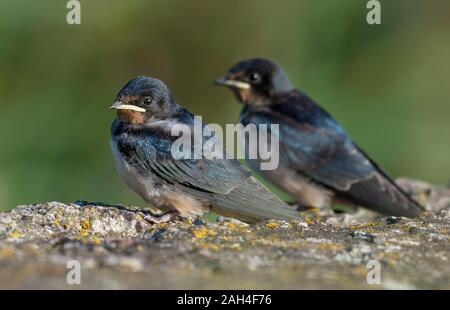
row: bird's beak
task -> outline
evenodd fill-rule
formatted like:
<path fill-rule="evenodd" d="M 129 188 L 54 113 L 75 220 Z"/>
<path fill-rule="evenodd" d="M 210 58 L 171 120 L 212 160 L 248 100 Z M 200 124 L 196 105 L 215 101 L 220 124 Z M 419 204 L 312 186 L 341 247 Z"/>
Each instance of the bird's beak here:
<path fill-rule="evenodd" d="M 145 113 L 146 111 L 145 109 L 134 105 L 130 105 L 124 104 L 120 101 L 116 101 L 114 104 L 109 107 L 109 109 L 122 110 L 131 110 L 133 111 Z"/>
<path fill-rule="evenodd" d="M 225 86 L 234 88 L 243 89 L 247 90 L 251 88 L 250 84 L 245 82 L 234 80 L 227 77 L 221 77 L 223 78 L 216 79 L 214 82 L 214 84 L 222 86 Z"/>

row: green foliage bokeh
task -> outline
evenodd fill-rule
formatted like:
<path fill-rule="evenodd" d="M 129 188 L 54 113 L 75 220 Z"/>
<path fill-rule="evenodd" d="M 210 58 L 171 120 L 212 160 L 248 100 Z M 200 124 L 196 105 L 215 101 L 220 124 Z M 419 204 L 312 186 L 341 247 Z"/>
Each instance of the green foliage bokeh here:
<path fill-rule="evenodd" d="M 143 74 L 160 78 L 168 84 L 181 104 L 208 122 L 223 124 L 236 122 L 240 107 L 228 91 L 212 86 L 212 80 L 222 75 L 229 66 L 242 59 L 257 56 L 272 58 L 284 67 L 294 83 L 332 113 L 346 128 L 356 142 L 393 176 L 403 175 L 446 185 L 450 174 L 450 101 L 450 75 L 450 2 L 410 0 L 382 1 L 382 25 L 370 26 L 366 23 L 366 1 L 356 0 L 287 0 L 275 1 L 263 0 L 229 1 L 207 0 L 182 0 L 126 1 L 110 0 L 82 1 L 82 24 L 70 26 L 66 22 L 66 2 L 50 0 L 31 1 L 21 0 L 0 1 L 0 210 L 10 209 L 19 204 L 43 201 L 69 201 L 82 200 L 144 205 L 142 201 L 124 185 L 116 173 L 108 142 L 110 124 L 114 116 L 107 108 L 112 102 L 118 90 L 132 77 Z"/>

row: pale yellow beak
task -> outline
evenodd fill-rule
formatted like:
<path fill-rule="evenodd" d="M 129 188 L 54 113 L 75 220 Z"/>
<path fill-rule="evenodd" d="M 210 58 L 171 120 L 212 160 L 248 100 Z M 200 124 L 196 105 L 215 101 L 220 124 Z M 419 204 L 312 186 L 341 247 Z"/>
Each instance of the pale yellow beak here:
<path fill-rule="evenodd" d="M 249 90 L 251 87 L 252 86 L 248 83 L 240 81 L 229 79 L 225 77 L 226 78 L 220 78 L 214 81 L 215 84 L 218 85 L 231 87 L 236 88 Z"/>
<path fill-rule="evenodd" d="M 109 107 L 109 109 L 124 110 L 131 110 L 133 111 L 145 113 L 146 111 L 146 109 L 132 105 L 123 104 L 121 101 L 116 101 L 114 104 Z"/>

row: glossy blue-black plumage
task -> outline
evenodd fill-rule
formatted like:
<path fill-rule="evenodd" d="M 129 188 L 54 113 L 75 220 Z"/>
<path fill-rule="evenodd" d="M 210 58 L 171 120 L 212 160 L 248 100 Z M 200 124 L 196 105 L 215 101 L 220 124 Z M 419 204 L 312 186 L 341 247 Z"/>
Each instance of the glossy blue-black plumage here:
<path fill-rule="evenodd" d="M 242 95 L 237 98 L 247 98 L 239 121 L 244 125 L 251 124 L 279 125 L 279 142 L 280 168 L 276 171 L 265 171 L 261 173 L 282 188 L 290 188 L 292 194 L 293 182 L 299 183 L 304 182 L 317 185 L 325 193 L 332 193 L 333 197 L 350 203 L 367 207 L 383 213 L 394 215 L 416 216 L 424 210 L 414 201 L 384 172 L 359 148 L 355 145 L 342 127 L 332 116 L 303 93 L 293 88 L 285 74 L 275 63 L 267 60 L 258 59 L 244 61 L 230 69 L 228 78 L 249 83 L 251 95 Z M 298 178 L 282 178 L 283 172 L 287 172 L 297 174 Z M 247 77 L 256 72 L 261 78 L 257 81 L 252 81 Z M 249 92 L 246 90 L 233 88 L 234 92 Z"/>
<path fill-rule="evenodd" d="M 326 112 L 315 104 L 306 96 L 296 91 L 292 91 L 285 96 L 281 97 L 277 103 L 270 106 L 247 110 L 241 115 L 241 121 L 245 126 L 249 123 L 258 124 L 279 124 L 280 160 L 284 163 L 323 184 L 341 190 L 346 190 L 352 182 L 370 174 L 374 171 L 374 167 L 368 161 L 363 154 L 357 151 L 351 140 L 342 127 Z"/>
<path fill-rule="evenodd" d="M 171 96 L 167 95 L 160 98 L 169 98 L 170 102 L 154 100 L 153 107 L 148 107 L 152 112 L 147 115 L 143 123 L 134 123 L 126 122 L 116 119 L 111 128 L 113 146 L 117 151 L 120 160 L 125 162 L 129 170 L 132 170 L 133 178 L 140 179 L 134 183 L 144 183 L 146 190 L 141 195 L 146 197 L 150 202 L 161 205 L 165 204 L 164 199 L 170 204 L 171 197 L 180 194 L 194 200 L 204 206 L 213 207 L 215 211 L 228 215 L 240 215 L 245 220 L 254 220 L 271 218 L 288 220 L 300 218 L 295 210 L 287 206 L 251 176 L 251 172 L 235 160 L 219 159 L 174 159 L 171 151 L 172 143 L 179 137 L 171 135 L 171 129 L 176 125 L 187 125 L 194 132 L 194 116 L 175 102 Z M 158 83 L 153 82 L 151 78 L 141 77 L 137 79 L 151 79 L 143 82 L 138 80 L 139 87 L 134 87 L 133 83 L 128 83 L 124 90 L 119 93 L 117 101 L 132 97 L 135 102 L 139 102 L 140 92 L 145 92 L 145 96 L 152 96 L 152 91 L 141 85 L 147 85 L 151 88 Z M 203 137 L 203 142 L 216 137 Z M 158 108 L 165 112 L 159 113 Z M 191 145 L 193 152 L 195 145 Z"/>

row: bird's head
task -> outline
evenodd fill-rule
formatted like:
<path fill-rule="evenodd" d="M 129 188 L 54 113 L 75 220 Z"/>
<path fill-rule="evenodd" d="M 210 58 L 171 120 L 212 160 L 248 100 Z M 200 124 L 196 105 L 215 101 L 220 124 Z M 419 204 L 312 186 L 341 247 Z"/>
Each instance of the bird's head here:
<path fill-rule="evenodd" d="M 245 104 L 256 106 L 270 104 L 273 97 L 293 89 L 293 87 L 284 71 L 277 64 L 270 60 L 257 58 L 242 61 L 232 67 L 225 76 L 215 81 L 216 85 L 226 86 L 232 90 L 236 96 L 238 100 Z"/>
<path fill-rule="evenodd" d="M 114 104 L 109 108 L 117 110 L 117 116 L 122 122 L 139 124 L 147 122 L 150 118 L 163 120 L 170 117 L 177 105 L 173 99 L 169 88 L 161 81 L 154 78 L 143 76 L 139 76 L 129 81 L 120 91 L 117 96 Z"/>

